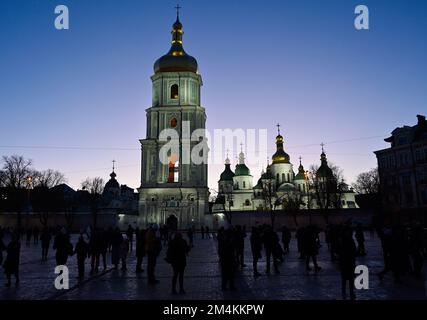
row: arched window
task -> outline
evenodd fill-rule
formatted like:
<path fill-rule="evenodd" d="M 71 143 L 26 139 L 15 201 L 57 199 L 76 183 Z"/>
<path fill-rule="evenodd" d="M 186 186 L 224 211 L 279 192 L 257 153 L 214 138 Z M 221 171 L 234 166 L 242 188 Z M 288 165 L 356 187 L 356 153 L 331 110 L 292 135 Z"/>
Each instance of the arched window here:
<path fill-rule="evenodd" d="M 246 184 L 244 180 L 243 182 L 243 189 L 247 188 L 246 187 Z"/>
<path fill-rule="evenodd" d="M 246 199 L 245 202 L 245 206 L 250 206 L 251 204 L 250 200 L 248 199 Z"/>
<path fill-rule="evenodd" d="M 285 181 L 285 175 L 286 174 L 282 173 L 282 181 Z"/>
<path fill-rule="evenodd" d="M 276 181 L 278 185 L 280 182 L 279 178 L 280 179 L 279 173 L 277 173 L 276 176 Z"/>
<path fill-rule="evenodd" d="M 287 174 L 287 179 L 289 183 L 290 181 L 290 176 L 288 172 Z"/>
<path fill-rule="evenodd" d="M 175 128 L 177 125 L 177 120 L 178 119 L 175 118 L 171 119 L 170 124 L 171 128 Z"/>
<path fill-rule="evenodd" d="M 171 87 L 171 99 L 178 99 L 179 97 L 179 88 L 177 84 L 173 84 Z"/>
<path fill-rule="evenodd" d="M 180 182 L 179 181 L 179 161 L 178 157 L 174 154 L 173 154 L 169 157 L 168 176 L 168 183 Z"/>

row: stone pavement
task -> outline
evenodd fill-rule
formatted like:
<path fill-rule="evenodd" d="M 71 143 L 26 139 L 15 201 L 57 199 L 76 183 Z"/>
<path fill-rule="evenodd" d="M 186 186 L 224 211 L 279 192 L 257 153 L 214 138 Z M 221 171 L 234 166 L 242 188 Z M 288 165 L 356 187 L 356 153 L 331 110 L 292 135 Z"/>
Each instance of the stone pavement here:
<path fill-rule="evenodd" d="M 34 245 L 27 247 L 23 240 L 21 252 L 21 282 L 18 287 L 4 288 L 5 274 L 0 274 L 0 300 L 13 299 L 53 299 L 68 300 L 117 299 L 148 300 L 171 299 L 199 299 L 210 300 L 233 299 L 300 300 L 308 299 L 321 300 L 341 299 L 340 286 L 340 276 L 336 265 L 330 261 L 326 244 L 321 247 L 318 260 L 323 269 L 318 273 L 306 273 L 304 261 L 298 259 L 295 237 L 291 242 L 291 251 L 280 268 L 280 274 L 264 275 L 256 279 L 252 276 L 252 262 L 248 236 L 245 247 L 245 257 L 247 265 L 239 275 L 236 282 L 237 292 L 222 291 L 220 272 L 216 250 L 216 241 L 212 236 L 208 239 L 200 239 L 200 235 L 196 235 L 195 245 L 189 255 L 185 277 L 186 295 L 171 295 L 171 266 L 163 260 L 166 252 L 164 248 L 159 258 L 156 273 L 160 283 L 154 286 L 147 284 L 146 272 L 139 274 L 135 274 L 135 259 L 133 251 L 128 260 L 128 271 L 113 270 L 109 267 L 107 271 L 99 274 L 80 283 L 76 280 L 77 274 L 76 260 L 74 256 L 69 259 L 68 264 L 70 272 L 70 290 L 57 291 L 54 286 L 55 273 L 54 251 L 50 249 L 48 262 L 40 263 L 41 248 Z M 366 265 L 370 272 L 370 290 L 356 290 L 357 299 L 366 300 L 411 299 L 427 299 L 425 279 L 416 280 L 409 276 L 403 280 L 403 284 L 395 284 L 391 275 L 387 275 L 381 283 L 376 275 L 383 267 L 381 248 L 379 239 L 366 234 L 367 256 L 358 259 L 358 264 Z M 265 271 L 265 259 L 259 262 L 259 272 Z M 72 239 L 73 245 L 77 239 L 74 235 Z M 85 269 L 89 272 L 89 260 Z M 110 255 L 107 262 L 110 263 Z"/>

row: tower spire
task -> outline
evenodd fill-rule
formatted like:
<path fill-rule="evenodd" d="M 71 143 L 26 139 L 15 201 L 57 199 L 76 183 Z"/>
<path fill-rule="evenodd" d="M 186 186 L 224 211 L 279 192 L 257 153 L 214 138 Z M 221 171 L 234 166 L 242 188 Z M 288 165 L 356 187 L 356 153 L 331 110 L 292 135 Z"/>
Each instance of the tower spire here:
<path fill-rule="evenodd" d="M 278 129 L 278 137 L 280 134 L 280 129 L 281 125 L 279 123 L 276 125 Z"/>
<path fill-rule="evenodd" d="M 177 12 L 177 21 L 179 21 L 179 17 L 180 9 L 182 9 L 182 8 L 179 4 L 179 2 L 175 8 Z"/>

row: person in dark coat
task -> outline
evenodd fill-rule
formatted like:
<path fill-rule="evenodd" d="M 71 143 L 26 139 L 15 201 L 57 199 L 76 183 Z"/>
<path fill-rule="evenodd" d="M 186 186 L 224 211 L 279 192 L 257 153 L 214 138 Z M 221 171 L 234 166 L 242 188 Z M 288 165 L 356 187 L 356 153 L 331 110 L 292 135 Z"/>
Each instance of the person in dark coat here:
<path fill-rule="evenodd" d="M 154 227 L 150 227 L 146 233 L 146 240 L 145 245 L 147 257 L 147 268 L 148 284 L 156 284 L 159 282 L 155 276 L 155 269 L 157 258 L 161 251 L 162 247 L 161 241 L 159 237 L 158 238 L 156 234 L 156 230 Z"/>
<path fill-rule="evenodd" d="M 121 270 L 123 271 L 127 271 L 127 257 L 129 250 L 129 241 L 126 235 L 123 240 L 121 244 L 120 253 L 120 258 L 122 263 L 122 267 Z"/>
<path fill-rule="evenodd" d="M 270 275 L 270 266 L 271 258 L 273 258 L 273 262 L 275 273 L 280 273 L 279 269 L 278 268 L 278 260 L 275 252 L 276 248 L 275 234 L 271 226 L 266 226 L 264 230 L 263 238 L 263 242 L 265 250 L 266 260 L 266 273 Z"/>
<path fill-rule="evenodd" d="M 244 242 L 246 237 L 246 233 L 240 225 L 237 225 L 235 231 L 234 229 L 236 248 L 236 253 L 237 261 L 239 265 L 241 268 L 245 267 L 244 260 Z"/>
<path fill-rule="evenodd" d="M 26 235 L 26 244 L 28 247 L 31 243 L 32 233 L 32 228 L 28 227 L 30 228 L 27 228 Z"/>
<path fill-rule="evenodd" d="M 317 259 L 317 258 L 319 247 L 318 231 L 317 231 L 316 227 L 311 225 L 311 226 L 306 227 L 305 232 L 304 230 L 303 250 L 305 254 L 306 258 L 306 269 L 307 271 L 311 271 L 310 262 L 310 260 L 312 260 L 314 267 L 315 271 L 317 272 L 321 270 L 321 266 L 318 266 Z"/>
<path fill-rule="evenodd" d="M 289 246 L 291 238 L 291 233 L 289 229 L 285 226 L 283 226 L 282 229 L 282 239 L 284 254 L 288 254 L 289 252 Z"/>
<path fill-rule="evenodd" d="M 62 229 L 56 236 L 54 240 L 53 249 L 56 250 L 56 265 L 66 265 L 68 258 L 69 255 L 72 255 L 73 251 L 73 247 L 71 243 L 70 242 L 69 237 L 66 233 L 65 229 Z"/>
<path fill-rule="evenodd" d="M 237 261 L 236 256 L 236 247 L 234 234 L 232 229 L 229 229 L 224 232 L 223 236 L 221 249 L 219 251 L 221 268 L 222 286 L 222 290 L 226 290 L 230 287 L 230 290 L 235 290 L 234 282 L 235 278 Z"/>
<path fill-rule="evenodd" d="M 365 256 L 366 254 L 365 247 L 365 243 L 364 245 L 365 239 L 363 229 L 361 224 L 359 223 L 356 228 L 355 233 L 355 237 L 358 244 L 357 249 L 357 254 L 360 256 Z"/>
<path fill-rule="evenodd" d="M 11 287 L 11 276 L 14 275 L 16 280 L 16 284 L 20 283 L 19 282 L 19 269 L 20 251 L 21 245 L 19 239 L 19 235 L 14 233 L 11 241 L 8 245 L 6 249 L 7 255 L 4 264 L 4 269 L 7 279 L 6 287 Z"/>
<path fill-rule="evenodd" d="M 82 279 L 84 278 L 85 270 L 85 261 L 88 256 L 89 252 L 89 246 L 85 241 L 82 234 L 79 238 L 74 250 L 74 255 L 75 253 L 77 258 L 78 272 L 78 279 Z"/>
<path fill-rule="evenodd" d="M 143 259 L 145 255 L 145 242 L 146 232 L 144 229 L 140 229 L 136 235 L 136 259 L 137 257 L 136 266 L 136 273 L 141 273 L 145 270 L 142 269 L 142 265 Z"/>
<path fill-rule="evenodd" d="M 42 250 L 42 261 L 47 261 L 48 252 L 52 236 L 48 228 L 44 228 L 44 229 L 40 237 L 41 244 Z"/>
<path fill-rule="evenodd" d="M 339 247 L 338 253 L 340 269 L 342 285 L 342 296 L 345 300 L 347 295 L 346 290 L 347 283 L 348 283 L 350 296 L 351 300 L 354 300 L 356 298 L 354 290 L 355 271 L 357 250 L 352 235 L 352 229 L 348 226 L 342 230 L 342 235 Z"/>
<path fill-rule="evenodd" d="M 132 251 L 133 249 L 133 238 L 135 230 L 134 230 L 130 224 L 129 223 L 128 228 L 126 232 L 126 235 L 129 242 L 129 250 Z"/>
<path fill-rule="evenodd" d="M 250 238 L 251 248 L 253 260 L 253 271 L 254 277 L 258 277 L 261 275 L 258 271 L 257 266 L 258 261 L 262 257 L 261 253 L 262 249 L 262 239 L 259 231 L 257 227 L 252 227 L 252 233 Z"/>
<path fill-rule="evenodd" d="M 118 267 L 120 260 L 121 245 L 123 241 L 123 237 L 118 227 L 113 231 L 111 241 L 112 250 L 111 257 L 112 264 L 114 267 L 114 269 L 118 269 Z"/>
<path fill-rule="evenodd" d="M 37 245 L 38 244 L 39 236 L 40 232 L 38 227 L 36 225 L 33 229 L 33 241 L 34 245 Z"/>
<path fill-rule="evenodd" d="M 186 265 L 186 257 L 190 249 L 189 245 L 187 243 L 183 238 L 181 233 L 177 232 L 174 238 L 169 243 L 167 254 L 167 261 L 171 264 L 173 269 L 172 286 L 172 294 L 177 294 L 176 287 L 177 280 L 179 279 L 179 289 L 180 294 L 185 294 L 184 285 L 184 273 Z"/>
<path fill-rule="evenodd" d="M 187 231 L 187 235 L 189 240 L 189 244 L 191 248 L 192 247 L 194 246 L 193 244 L 194 232 L 193 227 L 189 227 Z"/>

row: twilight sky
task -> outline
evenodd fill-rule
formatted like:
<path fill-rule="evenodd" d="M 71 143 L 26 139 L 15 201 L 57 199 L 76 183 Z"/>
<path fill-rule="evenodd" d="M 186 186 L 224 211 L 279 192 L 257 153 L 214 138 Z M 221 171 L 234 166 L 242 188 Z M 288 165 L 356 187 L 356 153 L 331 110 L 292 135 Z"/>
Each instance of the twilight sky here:
<path fill-rule="evenodd" d="M 348 182 L 353 182 L 357 174 L 376 166 L 374 151 L 388 146 L 383 140 L 396 126 L 416 124 L 416 113 L 427 114 L 427 0 L 379 0 L 351 1 L 337 0 L 261 1 L 221 0 L 211 1 L 181 0 L 181 20 L 184 26 L 184 49 L 198 59 L 200 72 L 203 78 L 202 101 L 208 115 L 207 128 L 211 130 L 219 128 L 269 129 L 269 155 L 274 153 L 275 123 L 281 122 L 286 148 L 297 171 L 298 158 L 301 154 L 304 166 L 319 162 L 320 142 L 325 142 L 328 159 L 341 167 Z M 53 168 L 64 172 L 70 186 L 77 188 L 84 178 L 98 176 L 108 179 L 113 158 L 117 161 L 118 182 L 137 188 L 140 180 L 140 139 L 145 137 L 145 109 L 151 105 L 151 80 L 154 61 L 169 50 L 171 26 L 175 19 L 174 0 L 0 0 L 0 155 L 20 154 L 32 159 L 37 169 Z M 61 4 L 68 5 L 70 12 L 70 31 L 59 31 L 54 28 L 54 7 Z M 370 12 L 370 30 L 358 31 L 354 28 L 354 7 L 359 4 L 368 5 Z M 215 189 L 222 164 L 209 167 L 209 186 Z M 261 167 L 251 169 L 256 183 Z"/>

